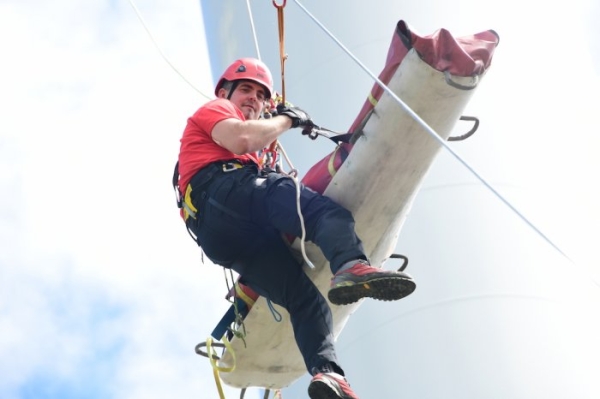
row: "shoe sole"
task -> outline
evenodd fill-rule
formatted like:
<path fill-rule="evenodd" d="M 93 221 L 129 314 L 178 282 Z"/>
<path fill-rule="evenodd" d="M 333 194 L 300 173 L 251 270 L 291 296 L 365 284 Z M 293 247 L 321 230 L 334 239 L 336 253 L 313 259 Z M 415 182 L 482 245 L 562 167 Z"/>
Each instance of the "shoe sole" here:
<path fill-rule="evenodd" d="M 339 286 L 331 288 L 328 293 L 328 298 L 331 303 L 335 305 L 345 305 L 353 303 L 363 298 L 368 297 L 376 300 L 389 301 L 399 300 L 409 295 L 416 289 L 416 285 L 413 280 L 404 278 L 400 276 L 385 276 L 387 277 L 376 278 L 365 282 Z"/>
<path fill-rule="evenodd" d="M 310 384 L 308 388 L 308 394 L 311 399 L 338 399 L 343 398 L 337 394 L 335 390 L 324 381 L 315 381 Z"/>

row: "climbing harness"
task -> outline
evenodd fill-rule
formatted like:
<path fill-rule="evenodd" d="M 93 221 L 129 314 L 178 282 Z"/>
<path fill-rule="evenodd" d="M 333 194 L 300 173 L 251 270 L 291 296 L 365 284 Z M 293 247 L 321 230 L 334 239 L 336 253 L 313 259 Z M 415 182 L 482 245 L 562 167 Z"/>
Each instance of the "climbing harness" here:
<path fill-rule="evenodd" d="M 196 214 L 197 210 L 193 204 L 191 200 L 191 185 L 187 186 L 185 195 L 182 197 L 178 182 L 179 178 L 179 169 L 178 171 L 179 162 L 177 161 L 175 165 L 172 180 L 172 185 L 174 189 L 176 202 L 177 206 L 180 210 L 180 215 L 183 219 L 186 225 L 186 229 L 191 238 L 197 243 L 197 238 L 191 230 L 188 225 L 188 218 L 196 219 Z M 203 252 L 202 254 L 202 262 L 203 260 Z"/>

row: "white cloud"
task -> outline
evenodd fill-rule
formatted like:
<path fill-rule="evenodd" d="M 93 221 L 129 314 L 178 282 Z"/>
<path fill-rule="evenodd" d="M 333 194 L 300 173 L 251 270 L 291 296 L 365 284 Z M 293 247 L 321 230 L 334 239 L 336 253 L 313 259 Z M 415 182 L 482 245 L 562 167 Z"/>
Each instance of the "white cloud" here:
<path fill-rule="evenodd" d="M 228 306 L 223 299 L 226 289 L 221 268 L 200 261 L 200 252 L 186 232 L 179 216 L 169 182 L 187 117 L 206 100 L 166 65 L 128 2 L 86 2 L 62 0 L 58 2 L 0 2 L 0 43 L 5 61 L 0 66 L 0 107 L 3 111 L 0 120 L 0 346 L 0 396 L 4 398 L 45 397 L 100 397 L 129 398 L 202 397 L 204 392 L 217 392 L 208 360 L 194 354 L 194 346 L 205 339 Z M 172 4 L 167 1 L 135 2 L 163 52 L 187 79 L 203 92 L 210 93 L 212 84 L 198 0 Z"/>

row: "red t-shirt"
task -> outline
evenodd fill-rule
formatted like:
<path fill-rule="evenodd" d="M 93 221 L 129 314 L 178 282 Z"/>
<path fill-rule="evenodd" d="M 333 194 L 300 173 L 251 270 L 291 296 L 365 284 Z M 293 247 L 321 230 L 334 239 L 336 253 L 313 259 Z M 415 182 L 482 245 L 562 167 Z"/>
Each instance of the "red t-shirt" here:
<path fill-rule="evenodd" d="M 212 130 L 217 123 L 225 119 L 234 118 L 244 121 L 245 117 L 239 108 L 227 99 L 218 98 L 205 104 L 196 111 L 194 115 L 189 118 L 181 140 L 179 159 L 179 187 L 182 193 L 185 193 L 188 184 L 195 173 L 212 162 L 239 159 L 241 162 L 259 164 L 258 157 L 255 153 L 250 154 L 238 155 L 217 144 L 212 138 Z"/>

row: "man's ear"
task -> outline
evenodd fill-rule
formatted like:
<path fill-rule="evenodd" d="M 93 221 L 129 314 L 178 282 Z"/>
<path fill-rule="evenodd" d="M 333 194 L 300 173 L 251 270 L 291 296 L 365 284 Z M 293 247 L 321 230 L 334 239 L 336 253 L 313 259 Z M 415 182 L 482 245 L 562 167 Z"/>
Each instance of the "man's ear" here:
<path fill-rule="evenodd" d="M 228 92 L 226 89 L 222 88 L 221 87 L 217 93 L 217 97 L 220 98 L 227 98 Z"/>

